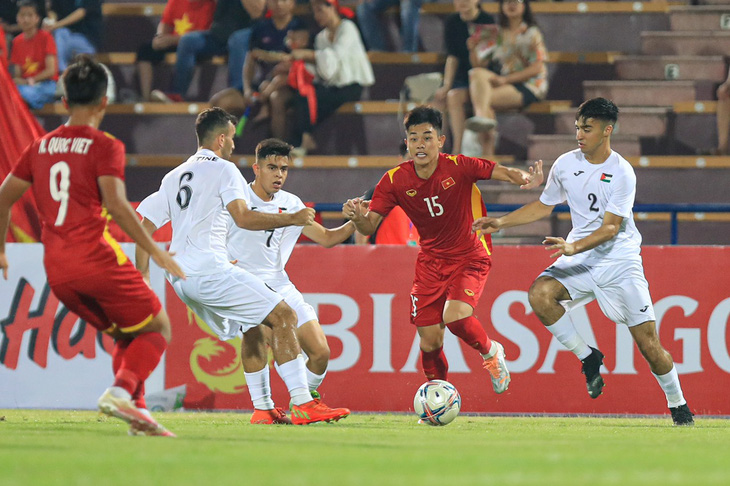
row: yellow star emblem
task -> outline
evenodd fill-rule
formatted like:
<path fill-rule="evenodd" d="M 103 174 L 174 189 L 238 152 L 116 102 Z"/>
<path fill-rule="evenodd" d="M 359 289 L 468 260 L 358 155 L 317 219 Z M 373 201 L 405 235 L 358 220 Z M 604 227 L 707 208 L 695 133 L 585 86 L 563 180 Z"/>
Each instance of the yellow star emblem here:
<path fill-rule="evenodd" d="M 181 36 L 191 30 L 192 30 L 193 25 L 190 21 L 187 13 L 184 13 L 183 18 L 174 20 L 174 28 L 175 34 Z"/>
<path fill-rule="evenodd" d="M 38 73 L 40 65 L 38 62 L 34 62 L 32 58 L 28 56 L 25 61 L 23 68 L 23 73 L 24 77 L 32 76 L 37 73 Z"/>

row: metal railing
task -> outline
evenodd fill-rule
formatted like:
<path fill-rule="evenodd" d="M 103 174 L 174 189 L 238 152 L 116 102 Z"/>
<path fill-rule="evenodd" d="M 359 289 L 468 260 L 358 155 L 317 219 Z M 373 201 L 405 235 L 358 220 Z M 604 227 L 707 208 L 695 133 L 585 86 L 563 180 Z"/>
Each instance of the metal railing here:
<path fill-rule="evenodd" d="M 672 245 L 678 245 L 679 220 L 678 215 L 681 213 L 726 213 L 730 214 L 730 204 L 720 203 L 706 203 L 702 204 L 684 203 L 668 203 L 666 204 L 636 204 L 633 209 L 634 215 L 641 213 L 670 213 L 670 218 L 671 234 L 670 241 Z M 513 204 L 486 204 L 487 211 L 490 213 L 506 213 L 519 209 L 523 205 Z M 343 208 L 341 203 L 319 203 L 314 205 L 314 209 L 318 212 L 338 212 Z M 569 213 L 569 207 L 566 205 L 559 205 L 554 208 L 554 212 L 561 213 Z"/>

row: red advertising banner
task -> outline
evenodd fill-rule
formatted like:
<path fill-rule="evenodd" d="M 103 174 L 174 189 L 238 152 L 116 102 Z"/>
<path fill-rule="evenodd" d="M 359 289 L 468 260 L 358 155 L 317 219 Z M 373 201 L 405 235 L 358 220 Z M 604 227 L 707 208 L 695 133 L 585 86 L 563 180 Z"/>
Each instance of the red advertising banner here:
<path fill-rule="evenodd" d="M 624 325 L 619 327 L 604 317 L 595 302 L 570 314 L 572 321 L 589 344 L 596 345 L 605 353 L 604 394 L 594 401 L 588 397 L 579 361 L 547 332 L 528 306 L 527 291 L 534 278 L 552 261 L 541 247 L 497 247 L 494 253 L 494 265 L 476 314 L 491 337 L 503 343 L 513 379 L 508 391 L 496 396 L 479 355 L 446 332 L 445 351 L 450 364 L 449 379 L 461 393 L 464 412 L 657 414 L 666 413 L 666 399 Z M 418 386 L 425 380 L 421 371 L 416 330 L 409 322 L 411 282 L 417 250 L 411 247 L 380 246 L 324 248 L 306 245 L 296 248 L 287 269 L 292 280 L 318 312 L 332 351 L 329 372 L 320 390 L 328 404 L 349 407 L 356 411 L 409 411 Z M 728 324 L 730 313 L 730 247 L 648 247 L 643 250 L 645 270 L 654 301 L 660 339 L 675 360 L 686 398 L 695 413 L 730 416 L 730 403 L 727 393 L 730 383 Z M 168 285 L 167 308 L 173 323 L 173 340 L 167 352 L 166 388 L 187 385 L 186 409 L 251 409 L 239 358 L 239 340 L 221 342 L 182 304 Z M 272 385 L 276 404 L 286 407 L 289 398 L 281 381 L 272 368 Z"/>

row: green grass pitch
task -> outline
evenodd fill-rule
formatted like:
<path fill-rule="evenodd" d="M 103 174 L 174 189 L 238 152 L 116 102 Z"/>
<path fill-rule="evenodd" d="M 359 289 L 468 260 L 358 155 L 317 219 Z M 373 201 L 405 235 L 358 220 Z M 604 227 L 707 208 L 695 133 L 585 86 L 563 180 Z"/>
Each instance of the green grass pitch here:
<path fill-rule="evenodd" d="M 447 427 L 418 426 L 414 415 L 383 415 L 355 414 L 338 423 L 303 426 L 250 426 L 248 413 L 157 413 L 159 421 L 180 436 L 176 439 L 128 436 L 125 423 L 87 411 L 0 410 L 0 485 L 242 485 L 259 486 L 298 485 L 336 486 L 345 485 L 500 485 L 693 485 L 730 484 L 730 420 L 696 418 L 698 423 L 692 428 L 671 427 L 671 418 L 533 417 L 506 417 L 460 416 Z"/>

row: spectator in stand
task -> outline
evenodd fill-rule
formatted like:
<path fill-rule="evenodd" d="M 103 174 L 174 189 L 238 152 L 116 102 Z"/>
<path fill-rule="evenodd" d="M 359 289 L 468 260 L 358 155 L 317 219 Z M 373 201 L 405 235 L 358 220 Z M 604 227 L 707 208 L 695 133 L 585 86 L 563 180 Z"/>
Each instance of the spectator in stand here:
<path fill-rule="evenodd" d="M 419 238 L 418 232 L 412 222 L 405 213 L 400 206 L 395 206 L 376 229 L 372 235 L 366 236 L 358 232 L 354 233 L 355 244 L 361 245 L 366 244 L 384 244 L 418 246 Z M 410 158 L 406 142 L 402 141 L 400 145 L 400 152 L 396 166 L 404 162 Z M 375 185 L 367 191 L 363 197 L 364 200 L 369 202 L 373 197 Z"/>
<path fill-rule="evenodd" d="M 729 70 L 727 80 L 720 85 L 717 90 L 717 97 L 718 99 L 716 107 L 717 128 L 718 136 L 718 144 L 714 154 L 723 156 L 730 155 L 730 149 L 728 145 L 728 140 L 730 129 L 730 72 Z"/>
<path fill-rule="evenodd" d="M 50 0 L 50 9 L 52 13 L 45 19 L 43 25 L 45 30 L 52 32 L 58 49 L 58 68 L 62 73 L 76 54 L 95 54 L 101 46 L 103 26 L 101 0 Z"/>
<path fill-rule="evenodd" d="M 362 0 L 357 9 L 357 17 L 365 44 L 370 51 L 387 51 L 384 31 L 384 23 L 381 18 L 382 14 L 389 8 L 400 4 L 401 36 L 401 51 L 414 53 L 418 51 L 420 10 L 424 0 Z"/>
<path fill-rule="evenodd" d="M 58 78 L 58 72 L 56 58 L 56 47 L 52 34 L 40 29 L 41 18 L 38 4 L 31 0 L 21 0 L 18 4 L 17 22 L 23 31 L 13 40 L 10 63 L 14 66 L 12 72 L 19 91 L 22 97 L 32 109 L 39 109 L 55 99 L 56 85 Z"/>
<path fill-rule="evenodd" d="M 546 62 L 547 51 L 541 31 L 536 24 L 531 11 L 529 0 L 499 0 L 500 11 L 498 36 L 493 49 L 480 49 L 483 40 L 474 35 L 468 40 L 473 68 L 469 72 L 469 91 L 475 115 L 466 121 L 465 128 L 481 133 L 482 156 L 491 157 L 495 154 L 496 136 L 496 118 L 495 111 L 523 108 L 546 97 L 548 87 Z M 497 72 L 491 71 L 487 66 L 498 66 Z"/>
<path fill-rule="evenodd" d="M 314 49 L 295 49 L 290 53 L 295 65 L 291 69 L 299 69 L 290 76 L 290 86 L 296 85 L 296 93 L 292 101 L 295 111 L 293 121 L 291 142 L 299 154 L 315 150 L 317 146 L 311 132 L 314 126 L 333 113 L 344 103 L 356 101 L 361 98 L 364 87 L 374 85 L 374 73 L 357 27 L 351 19 L 354 14 L 351 10 L 340 7 L 338 0 L 311 0 L 314 18 L 318 25 L 323 28 L 315 37 Z M 283 97 L 271 96 L 272 112 L 285 112 L 286 106 L 280 105 Z M 313 80 L 303 64 L 309 62 L 314 63 L 315 73 Z"/>
<path fill-rule="evenodd" d="M 229 86 L 239 89 L 243 87 L 242 74 L 244 62 L 248 51 L 251 28 L 255 20 L 263 16 L 265 8 L 265 0 L 218 0 L 210 29 L 206 31 L 189 32 L 181 37 L 178 44 L 172 93 L 165 93 L 159 90 L 153 90 L 151 96 L 154 100 L 165 102 L 181 102 L 186 95 L 192 79 L 197 58 L 219 55 L 228 55 L 228 74 Z"/>
<path fill-rule="evenodd" d="M 208 30 L 211 25 L 216 4 L 214 0 L 168 0 L 157 28 L 157 32 L 154 38 L 140 47 L 137 53 L 137 69 L 139 77 L 140 91 L 144 101 L 150 101 L 153 81 L 153 64 L 158 64 L 164 60 L 166 54 L 176 52 L 180 37 L 189 32 L 202 31 Z"/>
<path fill-rule="evenodd" d="M 272 116 L 272 133 L 274 137 L 282 139 L 286 136 L 286 113 L 272 113 L 270 106 L 270 98 L 276 91 L 292 92 L 286 87 L 291 63 L 290 50 L 306 47 L 309 41 L 309 34 L 306 24 L 300 19 L 293 16 L 295 0 L 267 0 L 269 15 L 264 19 L 258 21 L 253 25 L 250 42 L 250 51 L 245 60 L 243 71 L 243 90 L 228 88 L 217 93 L 211 99 L 211 104 L 239 116 L 246 113 L 247 109 L 257 106 L 259 111 L 251 122 L 260 122 Z"/>
<path fill-rule="evenodd" d="M 17 23 L 18 0 L 0 0 L 0 26 L 5 32 L 7 42 L 11 43 L 14 36 L 22 31 L 21 30 Z M 42 13 L 42 17 L 45 17 L 45 4 L 39 5 L 39 9 Z"/>
<path fill-rule="evenodd" d="M 472 68 L 469 51 L 467 47 L 467 40 L 472 35 L 476 25 L 485 24 L 494 24 L 495 20 L 491 15 L 483 11 L 479 4 L 479 0 L 453 0 L 456 12 L 448 16 L 445 21 L 444 36 L 447 57 L 444 70 L 443 86 L 436 92 L 433 104 L 442 110 L 447 112 L 452 136 L 452 146 L 451 153 L 457 154 L 461 153 L 465 118 L 465 106 L 469 99 L 469 72 Z"/>

